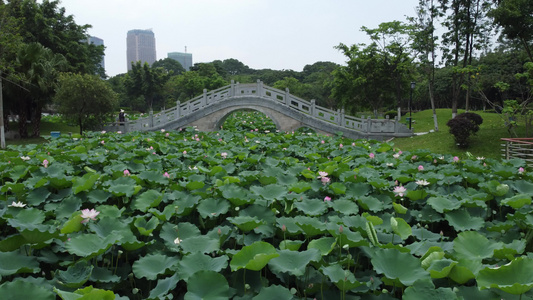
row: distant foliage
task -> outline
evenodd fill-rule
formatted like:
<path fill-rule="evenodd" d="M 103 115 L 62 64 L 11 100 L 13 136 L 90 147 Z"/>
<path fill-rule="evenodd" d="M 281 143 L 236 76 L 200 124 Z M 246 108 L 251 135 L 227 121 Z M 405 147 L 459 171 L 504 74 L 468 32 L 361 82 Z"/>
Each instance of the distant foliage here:
<path fill-rule="evenodd" d="M 479 126 L 484 122 L 481 116 L 475 113 L 466 112 L 458 115 L 452 119 L 447 122 L 447 126 L 450 128 L 449 131 L 454 136 L 454 140 L 459 147 L 464 149 L 469 147 L 469 137 L 474 134 L 479 130 Z"/>

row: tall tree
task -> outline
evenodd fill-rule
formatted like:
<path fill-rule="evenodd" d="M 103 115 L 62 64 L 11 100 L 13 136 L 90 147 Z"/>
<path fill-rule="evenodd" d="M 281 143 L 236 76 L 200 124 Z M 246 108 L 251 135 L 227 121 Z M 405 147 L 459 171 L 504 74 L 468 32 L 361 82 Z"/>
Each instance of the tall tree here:
<path fill-rule="evenodd" d="M 161 68 L 167 73 L 172 76 L 183 74 L 186 71 L 181 64 L 176 60 L 168 57 L 164 59 L 161 59 L 153 63 L 151 67 L 154 68 Z"/>
<path fill-rule="evenodd" d="M 103 81 L 100 77 L 95 75 L 66 73 L 60 77 L 58 90 L 54 100 L 58 107 L 60 114 L 68 120 L 74 122 L 79 126 L 81 135 L 85 129 L 96 129 L 111 118 L 112 119 L 118 105 L 117 96 L 105 81 Z"/>
<path fill-rule="evenodd" d="M 434 91 L 436 56 L 436 44 L 437 38 L 435 32 L 435 20 L 438 16 L 438 11 L 433 0 L 419 0 L 419 4 L 417 8 L 417 16 L 410 19 L 416 28 L 413 32 L 413 39 L 412 48 L 417 52 L 419 61 L 428 86 L 428 93 L 433 113 L 434 126 L 434 130 L 438 132 L 438 123 L 436 111 Z"/>
<path fill-rule="evenodd" d="M 499 0 L 496 7 L 489 12 L 489 16 L 493 18 L 495 23 L 499 25 L 502 29 L 502 33 L 508 38 L 512 40 L 515 39 L 519 40 L 522 44 L 529 57 L 530 61 L 533 61 L 532 45 L 533 39 L 533 1 L 529 0 Z"/>

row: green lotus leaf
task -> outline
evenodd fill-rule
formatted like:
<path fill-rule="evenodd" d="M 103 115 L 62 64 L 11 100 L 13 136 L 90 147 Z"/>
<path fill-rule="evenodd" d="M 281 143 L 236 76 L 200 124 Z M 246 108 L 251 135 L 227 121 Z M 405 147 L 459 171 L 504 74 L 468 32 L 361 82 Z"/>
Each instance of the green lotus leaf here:
<path fill-rule="evenodd" d="M 406 197 L 413 201 L 424 199 L 428 194 L 425 190 L 408 190 L 406 194 Z"/>
<path fill-rule="evenodd" d="M 176 209 L 176 214 L 183 216 L 189 215 L 192 211 L 194 211 L 195 206 L 196 206 L 201 198 L 202 197 L 196 196 L 188 193 L 184 193 L 178 192 L 180 193 L 176 193 L 178 198 L 173 203 Z"/>
<path fill-rule="evenodd" d="M 306 169 L 305 169 L 301 171 L 301 175 L 308 179 L 316 179 L 317 175 L 313 171 Z"/>
<path fill-rule="evenodd" d="M 80 210 L 82 205 L 82 200 L 78 197 L 73 196 L 69 196 L 61 201 L 57 207 L 55 207 L 55 215 L 56 219 L 71 218 L 72 214 Z M 45 204 L 45 209 L 48 210 L 51 204 L 47 204 L 46 206 Z"/>
<path fill-rule="evenodd" d="M 112 193 L 115 196 L 125 196 L 130 197 L 139 192 L 141 188 L 140 186 L 136 185 L 136 181 L 132 178 L 128 177 L 121 177 L 108 183 L 109 186 L 108 191 Z"/>
<path fill-rule="evenodd" d="M 186 184 L 186 186 L 187 190 L 191 191 L 193 190 L 197 190 L 203 188 L 205 185 L 206 184 L 202 181 L 191 181 Z"/>
<path fill-rule="evenodd" d="M 78 288 L 85 284 L 90 277 L 94 266 L 92 265 L 88 265 L 87 261 L 82 260 L 74 264 L 69 266 L 66 271 L 57 270 L 55 274 L 55 278 L 58 282 L 60 284 L 66 287 L 71 288 Z"/>
<path fill-rule="evenodd" d="M 501 248 L 497 249 L 494 250 L 494 257 L 501 259 L 506 259 L 511 260 L 518 255 L 523 254 L 526 248 L 526 241 L 521 239 L 522 240 L 514 240 L 510 243 L 508 244 L 504 244 Z"/>
<path fill-rule="evenodd" d="M 46 200 L 51 193 L 49 192 L 47 188 L 43 187 L 39 187 L 39 188 L 34 189 L 29 192 L 26 198 L 26 202 L 29 206 L 33 206 L 34 207 L 39 205 L 46 201 Z"/>
<path fill-rule="evenodd" d="M 527 194 L 531 196 L 533 196 L 533 183 L 530 182 L 525 180 L 518 180 L 520 181 L 515 181 L 512 185 L 512 187 L 520 193 L 523 194 Z"/>
<path fill-rule="evenodd" d="M 282 250 L 278 251 L 279 256 L 272 259 L 268 262 L 269 267 L 272 272 L 277 273 L 288 273 L 295 276 L 303 276 L 306 268 L 309 263 L 314 262 L 319 262 L 322 258 L 319 249 L 309 249 L 305 251 L 298 251 Z"/>
<path fill-rule="evenodd" d="M 307 190 L 311 189 L 311 184 L 307 182 L 303 181 L 299 181 L 299 182 L 293 184 L 289 187 L 289 191 L 299 194 L 306 192 Z"/>
<path fill-rule="evenodd" d="M 397 218 L 391 217 L 391 226 L 393 230 L 394 233 L 398 235 L 404 240 L 408 238 L 412 234 L 412 230 L 409 224 L 402 218 Z"/>
<path fill-rule="evenodd" d="M 227 267 L 228 263 L 228 257 L 224 255 L 219 257 L 213 258 L 200 252 L 196 252 L 185 256 L 179 261 L 178 266 L 178 271 L 177 271 L 180 276 L 180 278 L 186 281 L 196 272 L 202 270 L 209 270 L 219 272 Z"/>
<path fill-rule="evenodd" d="M 92 203 L 105 203 L 111 196 L 112 195 L 108 192 L 103 190 L 91 190 L 87 195 L 87 199 Z"/>
<path fill-rule="evenodd" d="M 369 179 L 368 183 L 377 189 L 384 189 L 390 186 L 390 182 L 387 180 L 379 178 L 379 175 L 378 177 L 374 177 L 370 179 Z"/>
<path fill-rule="evenodd" d="M 153 216 L 148 221 L 143 217 L 139 217 L 135 219 L 134 224 L 135 226 L 138 230 L 141 235 L 148 236 L 157 228 L 159 224 L 159 220 L 155 217 Z"/>
<path fill-rule="evenodd" d="M 100 237 L 95 234 L 80 234 L 80 235 L 73 237 L 69 240 L 65 242 L 65 247 L 69 253 L 82 257 L 88 258 L 102 254 L 108 249 L 117 241 L 115 237 L 111 236 L 105 239 Z"/>
<path fill-rule="evenodd" d="M 428 204 L 436 211 L 442 213 L 455 210 L 461 207 L 461 202 L 453 198 L 445 197 L 430 197 L 427 201 Z"/>
<path fill-rule="evenodd" d="M 452 269 L 447 276 L 459 284 L 463 284 L 476 277 L 476 275 L 482 267 L 481 261 L 477 260 L 461 259 Z"/>
<path fill-rule="evenodd" d="M 475 286 L 460 286 L 454 288 L 459 299 L 501 299 L 501 296 L 497 295 L 494 291 L 490 290 L 480 290 L 479 287 Z"/>
<path fill-rule="evenodd" d="M 182 247 L 184 253 L 195 253 L 193 252 L 209 253 L 220 249 L 220 241 L 218 238 L 214 238 L 204 235 L 196 236 L 187 238 L 183 238 L 179 245 Z"/>
<path fill-rule="evenodd" d="M 485 222 L 483 218 L 471 216 L 466 209 L 459 209 L 461 210 L 450 211 L 445 214 L 445 218 L 451 226 L 452 226 L 458 231 L 474 230 L 478 230 L 482 228 L 485 224 Z"/>
<path fill-rule="evenodd" d="M 167 295 L 176 288 L 176 286 L 180 279 L 177 273 L 172 276 L 164 279 L 159 279 L 155 288 L 150 291 L 149 299 L 168 299 Z"/>
<path fill-rule="evenodd" d="M 436 279 L 443 278 L 447 277 L 450 272 L 454 267 L 457 263 L 456 261 L 448 259 L 438 259 L 440 260 L 435 260 L 431 262 L 431 265 L 426 270 L 430 273 L 431 277 Z"/>
<path fill-rule="evenodd" d="M 100 219 L 104 217 L 104 216 L 114 218 L 120 218 L 125 210 L 126 208 L 124 207 L 120 209 L 118 209 L 118 207 L 114 205 L 100 205 L 95 208 L 95 209 L 100 212 L 99 217 Z"/>
<path fill-rule="evenodd" d="M 394 209 L 396 213 L 401 214 L 405 214 L 407 212 L 407 208 L 402 205 L 398 203 L 392 203 Z"/>
<path fill-rule="evenodd" d="M 176 211 L 175 207 L 172 205 L 167 205 L 169 206 L 165 206 L 162 212 L 154 208 L 149 209 L 148 212 L 152 213 L 155 216 L 161 221 L 166 222 L 164 221 L 168 221 L 172 218 L 171 217 L 175 215 Z"/>
<path fill-rule="evenodd" d="M 38 284 L 36 284 L 23 280 L 14 280 L 16 281 L 6 282 L 0 285 L 0 294 L 3 300 L 13 300 L 28 299 L 51 300 L 55 300 L 56 296 L 51 290 L 44 287 Z"/>
<path fill-rule="evenodd" d="M 184 300 L 226 300 L 230 298 L 230 292 L 229 285 L 225 277 L 217 272 L 207 270 L 203 270 L 196 273 L 190 277 L 187 283 L 187 292 L 184 296 Z"/>
<path fill-rule="evenodd" d="M 436 288 L 431 279 L 423 279 L 417 281 L 411 286 L 406 289 L 403 295 L 402 300 L 425 300 L 429 299 L 450 300 L 455 300 L 459 299 L 451 288 L 444 288 L 442 287 Z"/>
<path fill-rule="evenodd" d="M 3 238 L 0 242 L 0 251 L 3 252 L 10 252 L 18 249 L 27 242 L 25 238 L 23 236 L 19 234 L 15 234 L 15 235 L 8 236 Z"/>
<path fill-rule="evenodd" d="M 159 235 L 165 242 L 169 247 L 169 245 L 175 247 L 176 245 L 174 241 L 179 237 L 181 240 L 200 235 L 200 230 L 193 224 L 184 222 L 177 225 L 167 222 L 165 222 L 162 227 Z"/>
<path fill-rule="evenodd" d="M 264 176 L 260 175 L 259 177 L 258 175 L 258 179 L 261 184 L 264 185 L 274 184 L 278 182 L 278 181 L 277 177 L 273 176 Z"/>
<path fill-rule="evenodd" d="M 148 208 L 156 207 L 161 203 L 162 199 L 162 194 L 159 192 L 155 190 L 149 190 L 137 196 L 132 202 L 131 206 L 134 208 L 143 212 L 147 212 Z"/>
<path fill-rule="evenodd" d="M 262 197 L 267 200 L 279 200 L 286 196 L 288 192 L 287 187 L 281 185 L 275 184 L 271 184 L 263 187 L 261 186 L 254 186 L 250 187 L 250 191 L 255 194 Z"/>
<path fill-rule="evenodd" d="M 516 295 L 520 295 L 530 290 L 533 286 L 533 259 L 529 258 L 518 257 L 511 261 L 510 263 L 500 267 L 492 268 L 487 267 L 481 270 L 476 278 L 479 287 L 482 289 L 496 288 L 508 293 Z"/>
<path fill-rule="evenodd" d="M 249 196 L 249 192 L 245 189 L 235 184 L 230 184 L 219 187 L 221 188 L 218 189 L 222 192 L 222 196 L 236 206 L 240 206 L 254 202 L 254 198 Z"/>
<path fill-rule="evenodd" d="M 87 173 L 80 177 L 74 177 L 73 180 L 72 190 L 74 194 L 77 194 L 84 191 L 90 191 L 93 187 L 96 182 L 100 177 L 100 174 L 96 173 Z"/>
<path fill-rule="evenodd" d="M 310 249 L 318 249 L 323 257 L 327 255 L 335 248 L 336 242 L 336 238 L 332 237 L 323 237 L 321 238 L 310 241 L 307 248 Z"/>
<path fill-rule="evenodd" d="M 349 215 L 357 215 L 359 211 L 359 207 L 354 201 L 343 199 L 338 199 L 340 200 L 335 200 L 331 202 L 331 205 L 335 211 L 339 212 L 340 214 Z"/>
<path fill-rule="evenodd" d="M 147 256 L 141 257 L 133 263 L 132 268 L 135 277 L 140 278 L 145 278 L 149 280 L 153 280 L 157 279 L 158 275 L 164 275 L 167 270 L 174 268 L 178 261 L 178 259 L 174 257 L 167 256 L 162 254 L 148 254 Z"/>
<path fill-rule="evenodd" d="M 407 253 L 403 253 L 393 248 L 391 249 L 377 249 L 371 256 L 371 261 L 377 273 L 382 274 L 388 278 L 394 280 L 399 280 L 403 285 L 410 286 L 417 280 L 426 278 L 430 278 L 428 272 L 422 268 L 420 260 Z"/>
<path fill-rule="evenodd" d="M 39 264 L 36 257 L 23 255 L 17 251 L 11 252 L 0 252 L 0 276 L 6 276 L 21 273 L 35 273 L 40 271 Z"/>
<path fill-rule="evenodd" d="M 73 293 L 64 291 L 54 288 L 54 291 L 64 300 L 115 300 L 115 294 L 111 291 L 100 289 L 94 288 L 91 286 L 85 288 L 76 290 Z"/>
<path fill-rule="evenodd" d="M 503 246 L 501 242 L 497 242 L 489 241 L 486 237 L 475 231 L 460 232 L 453 242 L 453 248 L 456 253 L 457 258 L 461 259 L 476 260 L 480 260 L 492 257 L 495 249 L 499 249 Z"/>
<path fill-rule="evenodd" d="M 42 224 L 45 218 L 45 213 L 41 210 L 33 208 L 28 208 L 22 210 L 12 218 L 8 219 L 8 223 L 12 226 L 20 230 L 26 230 L 24 229 L 31 230 L 36 229 L 43 228 Z"/>
<path fill-rule="evenodd" d="M 280 250 L 285 250 L 298 251 L 304 242 L 299 240 L 290 240 L 284 239 L 284 240 L 280 242 L 279 247 Z"/>
<path fill-rule="evenodd" d="M 147 181 L 147 182 L 159 184 L 163 185 L 168 184 L 168 178 L 166 178 L 163 174 L 165 173 L 158 171 L 141 171 L 138 176 L 140 178 Z"/>
<path fill-rule="evenodd" d="M 331 264 L 333 265 L 323 267 L 319 270 L 325 275 L 336 285 L 338 289 L 346 291 L 347 290 L 351 290 L 356 288 L 364 284 L 357 280 L 352 272 L 348 270 L 344 270 L 341 265 L 337 264 Z"/>
<path fill-rule="evenodd" d="M 51 239 L 59 237 L 60 232 L 53 226 L 42 225 L 39 229 L 28 230 L 24 230 L 19 233 L 25 238 L 26 242 L 32 244 L 36 244 L 46 242 L 51 242 Z"/>
<path fill-rule="evenodd" d="M 203 199 L 197 207 L 198 211 L 203 218 L 215 218 L 219 216 L 227 213 L 231 207 L 231 204 L 227 200 L 219 198 L 215 199 L 216 198 L 211 198 L 207 199 Z"/>
<path fill-rule="evenodd" d="M 526 194 L 519 194 L 512 197 L 501 200 L 501 204 L 510 206 L 515 209 L 519 209 L 526 205 L 530 205 L 532 201 L 531 196 Z"/>
<path fill-rule="evenodd" d="M 258 295 L 257 295 L 251 299 L 254 300 L 258 300 L 285 299 L 289 300 L 294 299 L 294 297 L 289 289 L 279 285 L 272 285 L 267 287 L 262 288 Z"/>
<path fill-rule="evenodd" d="M 261 225 L 265 225 L 267 223 L 263 220 L 261 220 L 256 217 L 246 216 L 239 216 L 235 217 L 231 217 L 227 218 L 227 220 L 236 226 L 241 230 L 245 232 L 251 231 L 252 230 Z"/>
<path fill-rule="evenodd" d="M 117 283 L 121 281 L 120 277 L 114 274 L 112 270 L 102 267 L 96 267 L 91 271 L 90 281 L 95 282 L 108 282 Z"/>
<path fill-rule="evenodd" d="M 304 216 L 299 216 L 294 218 L 295 224 L 304 232 L 307 237 L 311 237 L 322 234 L 327 231 L 326 230 L 326 223 L 322 222 L 316 218 Z"/>
<path fill-rule="evenodd" d="M 384 205 L 382 201 L 375 197 L 369 196 L 365 196 L 357 199 L 357 201 L 362 208 L 366 210 L 369 210 L 375 212 L 379 212 L 383 210 L 384 209 Z"/>
<path fill-rule="evenodd" d="M 327 209 L 327 205 L 326 204 L 323 200 L 315 199 L 306 199 L 308 200 L 294 202 L 294 206 L 301 211 L 310 216 L 317 216 L 321 215 L 325 213 Z"/>
<path fill-rule="evenodd" d="M 329 185 L 329 189 L 335 194 L 337 195 L 341 195 L 346 193 L 346 186 L 343 184 L 339 182 L 334 182 Z"/>
<path fill-rule="evenodd" d="M 366 196 L 371 192 L 372 188 L 371 186 L 366 183 L 359 182 L 355 183 L 349 182 L 347 184 L 346 182 L 347 191 L 346 189 L 346 194 L 356 198 Z M 349 173 L 350 173 L 352 179 L 355 174 L 353 176 L 350 172 L 346 172 L 342 174 Z"/>
<path fill-rule="evenodd" d="M 262 241 L 258 241 L 248 246 L 245 246 L 234 255 L 231 260 L 230 265 L 231 269 L 233 272 L 243 268 L 255 271 L 259 271 L 272 259 L 279 256 L 275 248 L 271 244 Z"/>

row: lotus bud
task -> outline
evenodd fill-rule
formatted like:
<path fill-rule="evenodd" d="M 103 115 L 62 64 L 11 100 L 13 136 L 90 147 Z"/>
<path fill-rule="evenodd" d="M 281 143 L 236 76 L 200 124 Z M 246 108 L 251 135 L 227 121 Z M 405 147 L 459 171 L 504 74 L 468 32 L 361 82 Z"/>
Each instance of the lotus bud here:
<path fill-rule="evenodd" d="M 287 228 L 286 230 L 286 225 L 282 225 L 282 231 L 285 232 L 286 232 Z"/>
<path fill-rule="evenodd" d="M 132 293 L 135 294 L 136 294 L 140 291 L 139 290 L 138 288 L 134 288 L 133 290 L 132 288 Z"/>
<path fill-rule="evenodd" d="M 343 233 L 343 227 L 342 224 L 339 228 L 339 233 Z"/>
<path fill-rule="evenodd" d="M 222 229 L 218 228 L 217 233 L 219 236 L 222 234 L 221 230 Z"/>

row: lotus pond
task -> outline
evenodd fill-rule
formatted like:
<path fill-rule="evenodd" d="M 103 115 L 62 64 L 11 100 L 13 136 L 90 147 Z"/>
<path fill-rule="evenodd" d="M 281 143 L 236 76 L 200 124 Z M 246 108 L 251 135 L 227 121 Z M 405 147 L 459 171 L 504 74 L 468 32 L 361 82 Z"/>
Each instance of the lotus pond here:
<path fill-rule="evenodd" d="M 252 120 L 231 119 L 223 131 L 209 133 L 198 132 L 193 129 L 128 134 L 96 132 L 79 139 L 64 136 L 40 145 L 17 146 L 1 152 L 0 251 L 0 294 L 4 299 L 407 299 L 533 299 L 533 217 L 532 213 L 533 177 L 522 160 L 501 161 L 472 157 L 455 157 L 423 151 L 401 152 L 391 144 L 306 133 L 278 133 L 269 121 L 252 116 Z"/>

